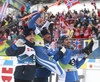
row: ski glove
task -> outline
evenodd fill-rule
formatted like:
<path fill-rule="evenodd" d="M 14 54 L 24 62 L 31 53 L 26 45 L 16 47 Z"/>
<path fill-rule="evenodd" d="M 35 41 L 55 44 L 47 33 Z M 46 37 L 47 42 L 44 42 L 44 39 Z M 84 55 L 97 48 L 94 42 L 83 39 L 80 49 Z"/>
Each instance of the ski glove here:
<path fill-rule="evenodd" d="M 25 46 L 24 43 L 27 42 L 23 39 L 18 39 L 16 43 L 14 44 L 18 47 L 24 47 Z"/>

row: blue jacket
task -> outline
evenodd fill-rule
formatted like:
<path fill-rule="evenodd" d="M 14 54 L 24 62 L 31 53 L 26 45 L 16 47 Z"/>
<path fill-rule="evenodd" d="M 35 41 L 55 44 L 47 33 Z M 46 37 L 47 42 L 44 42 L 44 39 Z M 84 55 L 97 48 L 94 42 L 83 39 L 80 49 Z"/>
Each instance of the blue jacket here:
<path fill-rule="evenodd" d="M 34 48 L 36 52 L 36 55 L 37 63 L 43 66 L 49 70 L 53 72 L 58 74 L 59 75 L 65 74 L 64 73 L 62 69 L 58 64 L 52 57 L 48 56 L 46 50 L 44 46 L 44 42 L 41 36 L 41 32 L 39 31 L 38 26 L 36 23 L 36 20 L 40 17 L 40 13 L 38 13 L 33 16 L 32 17 L 28 23 L 28 28 L 32 28 L 35 32 L 36 34 L 34 42 L 35 40 L 35 47 Z M 57 68 L 55 68 L 56 65 Z"/>
<path fill-rule="evenodd" d="M 70 62 L 71 56 L 76 54 L 81 52 L 79 51 L 81 50 L 77 50 L 73 51 L 74 53 L 73 55 L 72 50 L 66 48 L 66 53 L 63 55 L 65 56 L 58 60 L 61 62 L 66 65 Z M 50 76 L 51 74 L 51 73 L 48 69 L 44 68 L 39 68 L 36 70 L 35 77 L 37 77 L 44 78 L 45 76 L 45 78 Z M 56 55 L 59 50 L 60 49 L 55 49 L 53 52 L 52 49 L 47 50 L 49 49 L 46 50 L 49 56 L 53 56 Z M 63 58 L 66 58 L 66 60 L 63 60 Z M 56 57 L 55 59 L 57 59 Z M 69 51 L 69 52 L 68 53 L 68 51 Z"/>
<path fill-rule="evenodd" d="M 26 10 L 29 10 L 31 5 L 31 3 L 27 3 L 23 5 L 27 6 L 26 7 Z"/>
<path fill-rule="evenodd" d="M 47 78 L 51 75 L 51 71 L 43 67 L 36 69 L 35 77 L 46 78 L 47 76 Z M 54 53 L 54 50 L 50 48 L 50 43 L 46 43 L 45 41 L 45 53 L 46 51 L 47 55 L 51 56 L 54 56 L 54 54 L 57 54 L 58 50 L 57 48 Z M 59 57 L 55 58 L 57 57 L 54 58 L 57 59 Z"/>
<path fill-rule="evenodd" d="M 64 57 L 62 59 L 61 58 L 59 63 L 61 67 L 65 70 L 66 74 L 66 81 L 79 81 L 79 79 L 77 69 L 81 67 L 80 66 L 84 64 L 85 60 L 82 58 L 79 62 L 78 60 L 78 56 L 76 55 L 72 55 L 71 59 L 70 59 L 69 63 L 64 63 L 68 60 L 66 59 L 68 58 Z M 72 52 L 78 54 L 78 51 L 80 54 L 80 51 L 78 50 L 74 50 L 76 51 Z"/>

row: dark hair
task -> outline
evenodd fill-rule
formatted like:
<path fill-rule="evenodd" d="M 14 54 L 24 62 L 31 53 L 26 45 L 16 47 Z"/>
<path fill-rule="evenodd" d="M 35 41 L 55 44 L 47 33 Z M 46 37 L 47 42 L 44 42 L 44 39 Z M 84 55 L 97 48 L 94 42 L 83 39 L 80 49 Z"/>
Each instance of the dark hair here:
<path fill-rule="evenodd" d="M 68 37 L 70 36 L 64 35 L 60 38 L 60 42 L 63 43 L 66 38 L 70 38 Z"/>

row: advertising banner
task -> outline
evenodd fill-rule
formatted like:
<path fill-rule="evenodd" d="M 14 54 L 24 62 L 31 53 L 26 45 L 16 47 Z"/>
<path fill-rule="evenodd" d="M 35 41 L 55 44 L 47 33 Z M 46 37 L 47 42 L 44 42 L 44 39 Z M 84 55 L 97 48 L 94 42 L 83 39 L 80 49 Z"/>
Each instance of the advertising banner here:
<path fill-rule="evenodd" d="M 15 71 L 15 66 L 0 66 L 0 82 L 14 82 L 13 75 L 14 69 Z"/>

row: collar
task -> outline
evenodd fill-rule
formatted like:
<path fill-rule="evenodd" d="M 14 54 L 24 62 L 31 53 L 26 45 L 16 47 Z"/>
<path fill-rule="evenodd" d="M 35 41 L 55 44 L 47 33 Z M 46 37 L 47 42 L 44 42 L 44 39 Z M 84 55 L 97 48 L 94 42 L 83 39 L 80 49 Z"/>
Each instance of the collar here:
<path fill-rule="evenodd" d="M 30 47 L 34 47 L 35 43 L 35 42 L 32 43 L 25 39 L 26 41 L 26 43 L 24 43 Z"/>

